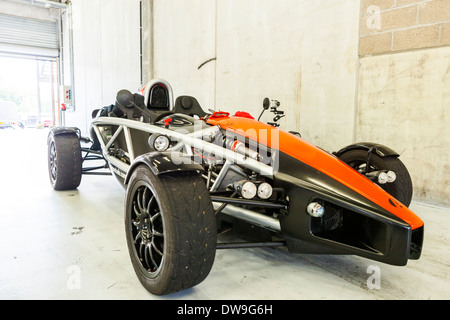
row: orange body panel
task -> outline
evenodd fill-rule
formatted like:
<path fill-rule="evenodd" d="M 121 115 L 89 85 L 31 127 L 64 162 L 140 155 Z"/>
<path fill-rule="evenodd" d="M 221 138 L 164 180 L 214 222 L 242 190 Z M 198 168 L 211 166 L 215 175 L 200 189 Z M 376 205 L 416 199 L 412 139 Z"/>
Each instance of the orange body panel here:
<path fill-rule="evenodd" d="M 266 145 L 271 148 L 287 154 L 292 157 L 304 163 L 329 176 L 390 212 L 410 225 L 412 230 L 422 227 L 424 222 L 405 206 L 398 202 L 395 207 L 389 203 L 390 195 L 370 180 L 365 178 L 359 173 L 335 157 L 298 137 L 284 131 L 271 126 L 251 119 L 239 117 L 223 117 L 210 119 L 206 122 L 212 125 L 218 125 L 223 129 L 230 131 Z"/>

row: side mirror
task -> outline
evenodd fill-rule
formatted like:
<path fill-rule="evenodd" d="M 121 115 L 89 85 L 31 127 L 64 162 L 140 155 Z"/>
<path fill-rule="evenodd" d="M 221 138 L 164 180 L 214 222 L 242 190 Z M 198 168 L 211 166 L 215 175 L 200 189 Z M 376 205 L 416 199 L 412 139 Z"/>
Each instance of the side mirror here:
<path fill-rule="evenodd" d="M 130 91 L 126 90 L 122 90 L 117 93 L 116 100 L 121 106 L 128 108 L 133 108 L 135 105 L 134 100 L 134 96 Z"/>

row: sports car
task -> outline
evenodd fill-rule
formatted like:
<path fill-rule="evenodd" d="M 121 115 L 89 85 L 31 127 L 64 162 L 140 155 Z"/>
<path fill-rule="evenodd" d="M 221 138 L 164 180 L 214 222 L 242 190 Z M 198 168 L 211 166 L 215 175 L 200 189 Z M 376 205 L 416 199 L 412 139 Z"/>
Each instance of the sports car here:
<path fill-rule="evenodd" d="M 118 91 L 115 103 L 93 112 L 90 137 L 82 137 L 79 128 L 58 127 L 51 130 L 48 139 L 48 166 L 51 185 L 56 190 L 78 189 L 83 174 L 112 174 L 123 187 L 126 193 L 124 222 L 130 258 L 138 279 L 147 290 L 156 295 L 165 295 L 192 287 L 202 282 L 213 267 L 216 251 L 220 249 L 257 247 L 286 247 L 291 253 L 355 255 L 392 265 L 403 266 L 411 259 L 419 260 L 422 249 L 425 223 L 408 208 L 412 198 L 411 178 L 398 153 L 387 147 L 376 143 L 357 143 L 330 153 L 302 139 L 299 133 L 280 130 L 278 122 L 284 115 L 279 102 L 265 98 L 261 112 L 273 112 L 274 122 L 265 124 L 243 111 L 233 115 L 223 111 L 204 110 L 193 96 L 174 97 L 172 88 L 167 81 L 156 78 L 135 94 L 127 90 Z M 218 242 L 218 235 L 231 230 L 235 235 L 230 242 Z"/>

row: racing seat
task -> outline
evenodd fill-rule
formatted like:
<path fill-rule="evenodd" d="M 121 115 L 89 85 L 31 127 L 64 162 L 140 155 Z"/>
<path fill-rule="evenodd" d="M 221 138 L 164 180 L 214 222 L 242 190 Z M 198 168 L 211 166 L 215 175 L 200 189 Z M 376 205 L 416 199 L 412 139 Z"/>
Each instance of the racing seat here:
<path fill-rule="evenodd" d="M 127 90 L 122 90 L 118 92 L 116 99 L 116 103 L 113 110 L 117 112 L 110 112 L 108 116 L 115 116 L 132 120 L 136 120 L 152 124 L 158 121 L 165 116 L 173 114 L 173 104 L 171 101 L 172 95 L 168 88 L 170 88 L 163 83 L 158 81 L 154 81 L 145 89 L 139 93 L 133 94 Z"/>
<path fill-rule="evenodd" d="M 146 84 L 140 91 L 140 93 L 145 99 L 144 103 L 149 110 L 162 111 L 173 111 L 173 91 L 171 86 L 166 80 L 160 79 L 154 79 Z"/>
<path fill-rule="evenodd" d="M 166 80 L 157 79 L 148 83 L 141 92 L 142 96 L 145 100 L 144 101 L 144 113 L 149 114 L 149 122 L 152 123 L 158 122 L 160 119 L 168 115 L 173 114 L 173 93 L 172 89 L 170 85 Z"/>
<path fill-rule="evenodd" d="M 201 107 L 199 103 L 196 98 L 189 96 L 181 96 L 176 99 L 174 111 L 175 113 L 179 113 L 188 115 L 192 117 L 194 116 L 198 116 L 200 118 L 204 118 L 207 114 Z"/>

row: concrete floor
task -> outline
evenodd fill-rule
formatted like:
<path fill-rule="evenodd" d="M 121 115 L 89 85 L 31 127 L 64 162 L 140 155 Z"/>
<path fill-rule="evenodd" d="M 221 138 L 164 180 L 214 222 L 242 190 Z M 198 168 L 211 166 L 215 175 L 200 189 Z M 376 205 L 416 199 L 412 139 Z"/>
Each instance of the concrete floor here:
<path fill-rule="evenodd" d="M 84 176 L 80 188 L 76 191 L 56 192 L 51 189 L 47 176 L 46 141 L 47 132 L 42 130 L 20 132 L 0 131 L 1 164 L 0 197 L 0 299 L 187 299 L 246 300 L 337 299 L 450 299 L 450 209 L 414 202 L 411 207 L 425 222 L 425 242 L 422 258 L 418 261 L 412 261 L 405 267 L 394 267 L 351 256 L 292 255 L 283 249 L 250 249 L 218 251 L 215 263 L 209 277 L 195 288 L 165 297 L 153 297 L 139 283 L 132 268 L 127 251 L 123 221 L 124 190 L 110 177 Z M 369 289 L 367 282 L 371 274 L 369 266 L 380 267 L 380 289 Z"/>

